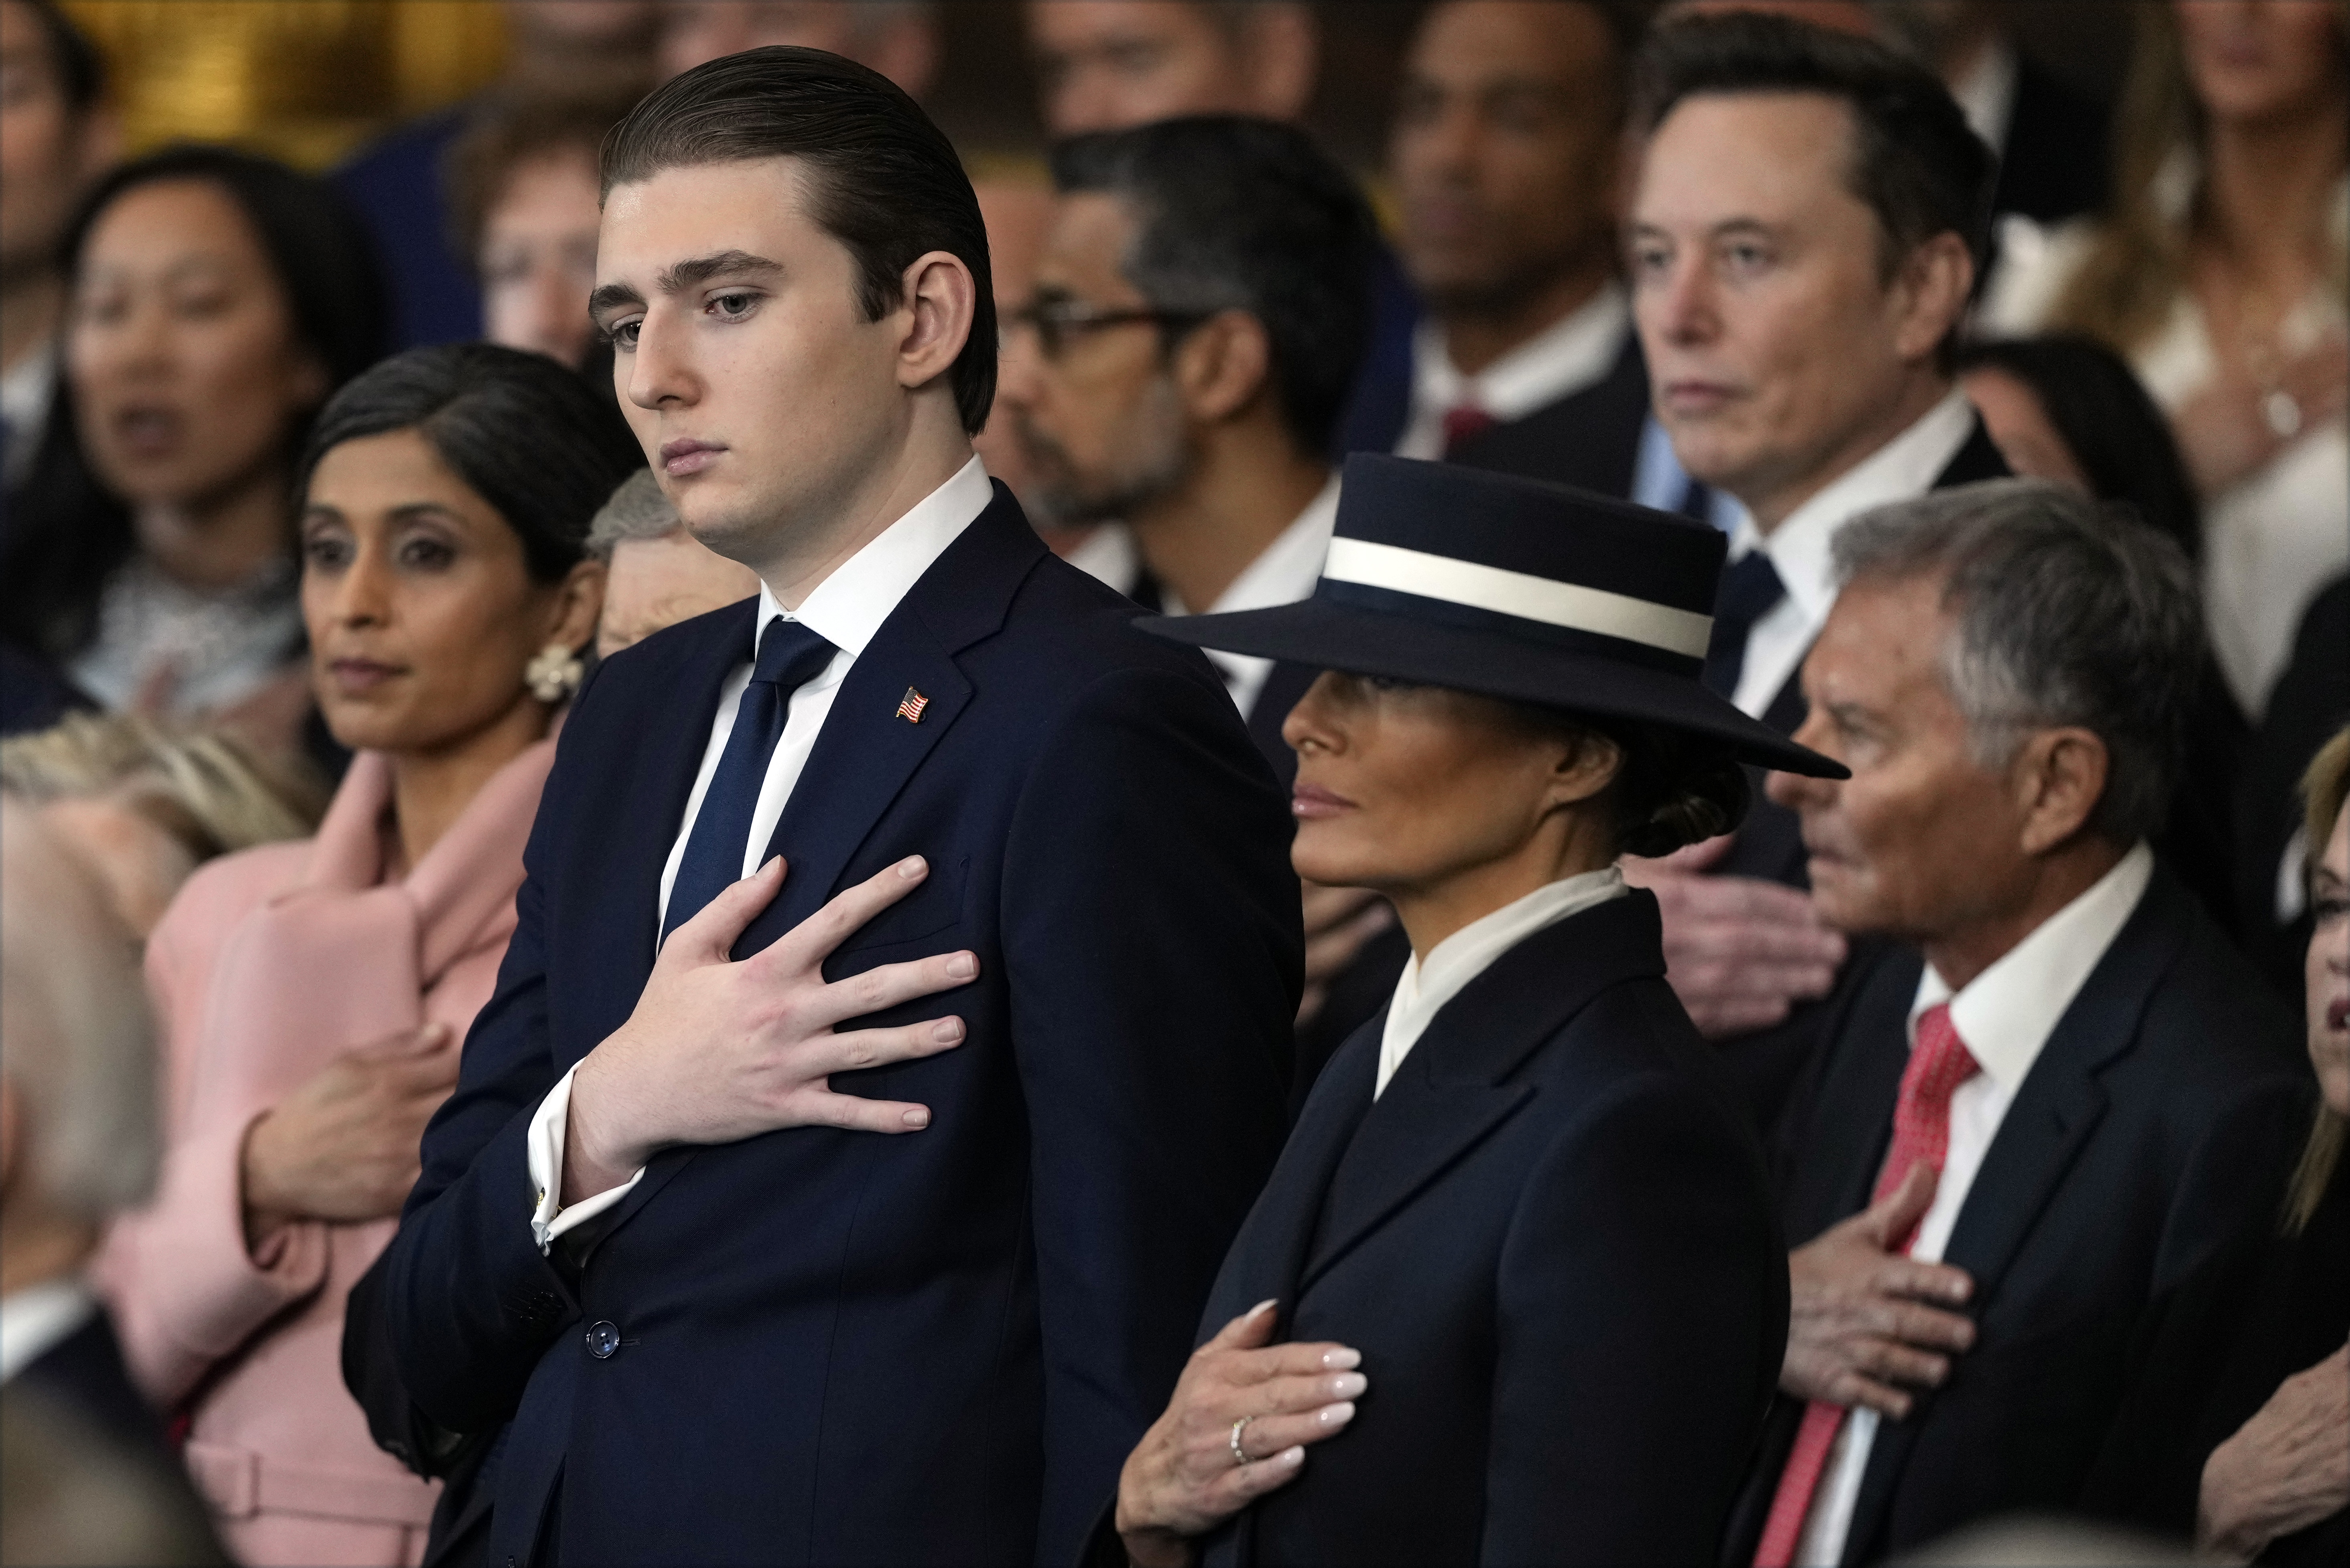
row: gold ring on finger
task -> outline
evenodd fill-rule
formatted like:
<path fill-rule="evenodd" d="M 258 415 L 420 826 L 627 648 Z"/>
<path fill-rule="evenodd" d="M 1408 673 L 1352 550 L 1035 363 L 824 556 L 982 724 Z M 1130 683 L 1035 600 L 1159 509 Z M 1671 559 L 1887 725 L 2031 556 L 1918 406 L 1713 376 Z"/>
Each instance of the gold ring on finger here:
<path fill-rule="evenodd" d="M 1251 1415 L 1240 1417 L 1233 1422 L 1230 1429 L 1229 1444 L 1236 1465 L 1244 1467 L 1253 1461 L 1245 1450 L 1243 1439 L 1243 1430 L 1255 1417 Z"/>

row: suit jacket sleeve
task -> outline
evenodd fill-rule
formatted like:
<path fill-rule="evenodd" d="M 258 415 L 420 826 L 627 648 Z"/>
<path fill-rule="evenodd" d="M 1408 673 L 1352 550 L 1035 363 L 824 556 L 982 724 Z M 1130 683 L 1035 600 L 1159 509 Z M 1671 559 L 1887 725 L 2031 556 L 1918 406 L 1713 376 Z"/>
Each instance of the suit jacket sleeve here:
<path fill-rule="evenodd" d="M 1081 694 L 1038 753 L 1005 844 L 1002 929 L 1014 1046 L 1030 1120 L 1034 1231 L 1045 1380 L 1045 1480 L 1037 1544 L 1039 1561 L 1071 1560 L 1127 1455 L 1163 1407 L 1191 1346 L 1193 1328 L 1224 1253 L 1279 1150 L 1290 1029 L 1302 983 L 1302 934 L 1286 811 L 1224 695 L 1211 680 L 1164 669 L 1115 671 Z"/>
<path fill-rule="evenodd" d="M 421 1150 L 421 1172 L 382 1264 L 376 1307 L 397 1381 L 432 1422 L 456 1432 L 478 1432 L 511 1417 L 542 1352 L 577 1311 L 570 1284 L 538 1250 L 528 1223 L 536 1199 L 528 1172 L 525 1137 L 531 1114 L 557 1080 L 548 1033 L 546 918 L 549 824 L 563 821 L 592 722 L 593 673 L 574 702 L 525 853 L 525 879 L 516 895 L 516 920 L 492 998 L 477 1016 L 463 1046 L 458 1086 L 427 1126 Z"/>
<path fill-rule="evenodd" d="M 1504 1245 L 1497 1287 L 1497 1350 L 1482 1562 L 1711 1563 L 1766 1407 L 1783 1349 L 1789 1300 L 1784 1251 L 1770 1215 L 1760 1160 L 1728 1110 L 1659 1075 L 1630 1081 L 1575 1120 L 1536 1168 Z"/>

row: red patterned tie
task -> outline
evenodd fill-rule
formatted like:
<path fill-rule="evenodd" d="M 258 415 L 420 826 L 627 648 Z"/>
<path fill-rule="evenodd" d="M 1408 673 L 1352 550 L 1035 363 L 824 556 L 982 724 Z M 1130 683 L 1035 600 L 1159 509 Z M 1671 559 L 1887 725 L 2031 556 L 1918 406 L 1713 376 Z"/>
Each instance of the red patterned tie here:
<path fill-rule="evenodd" d="M 1471 399 L 1447 410 L 1443 418 L 1443 456 L 1449 460 L 1464 445 L 1494 426 L 1498 422 L 1494 416 Z"/>
<path fill-rule="evenodd" d="M 1898 1089 L 1891 1145 L 1876 1186 L 1872 1205 L 1896 1190 L 1913 1167 L 1923 1162 L 1940 1174 L 1948 1148 L 1950 1100 L 1957 1087 L 1981 1070 L 1951 1024 L 1948 1002 L 1930 1008 L 1918 1019 L 1915 1044 Z M 1793 1561 L 1809 1511 L 1848 1408 L 1827 1402 L 1810 1403 L 1780 1480 L 1754 1560 L 1754 1568 L 1787 1568 Z M 1918 1226 L 1890 1241 L 1891 1250 L 1906 1253 L 1915 1242 Z"/>

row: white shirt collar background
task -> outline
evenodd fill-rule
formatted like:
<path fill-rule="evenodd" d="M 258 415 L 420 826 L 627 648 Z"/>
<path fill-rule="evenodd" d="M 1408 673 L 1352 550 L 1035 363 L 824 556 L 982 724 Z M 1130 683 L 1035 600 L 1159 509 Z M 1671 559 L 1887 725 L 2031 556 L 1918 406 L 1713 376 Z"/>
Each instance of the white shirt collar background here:
<path fill-rule="evenodd" d="M 1957 1035 L 1982 1069 L 1952 1093 L 1945 1161 L 1939 1181 L 1909 1256 L 1939 1262 L 2001 1123 L 2053 1033 L 2139 903 L 2151 878 L 2154 864 L 2150 848 L 2140 842 L 2095 884 L 2047 919 L 1955 994 L 1929 964 L 1924 968 L 1908 1015 L 1909 1043 L 1914 1050 L 1918 1017 L 1947 1000 Z M 1838 1433 L 1794 1556 L 1799 1568 L 1832 1568 L 1841 1560 L 1879 1418 L 1875 1412 L 1856 1407 Z"/>
<path fill-rule="evenodd" d="M 1744 712 L 1759 719 L 1797 670 L 1833 607 L 1836 593 L 1831 553 L 1835 536 L 1850 519 L 1876 506 L 1925 494 L 1967 441 L 1974 427 L 1974 410 L 1955 387 L 1926 414 L 1799 506 L 1767 535 L 1742 513 L 1731 542 L 1730 559 L 1736 561 L 1757 548 L 1765 551 L 1786 589 L 1786 597 L 1752 625 L 1733 702 Z"/>
<path fill-rule="evenodd" d="M 1335 473 L 1305 509 L 1232 582 L 1206 613 L 1228 613 L 1291 604 L 1312 597 L 1334 535 L 1341 483 Z M 1274 660 L 1209 649 L 1206 655 L 1217 668 L 1243 719 L 1250 717 Z M 1179 617 L 1191 613 L 1170 590 L 1162 593 L 1162 613 Z"/>
<path fill-rule="evenodd" d="M 1611 282 L 1584 305 L 1471 378 L 1460 372 L 1450 358 L 1441 327 L 1432 317 L 1421 320 L 1413 338 L 1413 386 L 1407 424 L 1395 450 L 1397 455 L 1437 460 L 1444 455 L 1444 418 L 1449 410 L 1471 401 L 1500 421 L 1514 421 L 1602 380 L 1614 366 L 1632 328 L 1630 307 L 1621 285 Z"/>

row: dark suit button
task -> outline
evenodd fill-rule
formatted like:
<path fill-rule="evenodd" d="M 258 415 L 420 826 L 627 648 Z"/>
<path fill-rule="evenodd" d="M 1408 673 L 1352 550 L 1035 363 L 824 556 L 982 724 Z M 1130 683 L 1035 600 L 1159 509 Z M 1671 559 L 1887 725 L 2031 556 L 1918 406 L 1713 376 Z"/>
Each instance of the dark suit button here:
<path fill-rule="evenodd" d="M 589 1354 L 598 1359 L 609 1358 L 620 1345 L 620 1334 L 616 1325 L 608 1321 L 600 1320 L 589 1325 L 585 1334 L 585 1343 Z"/>

